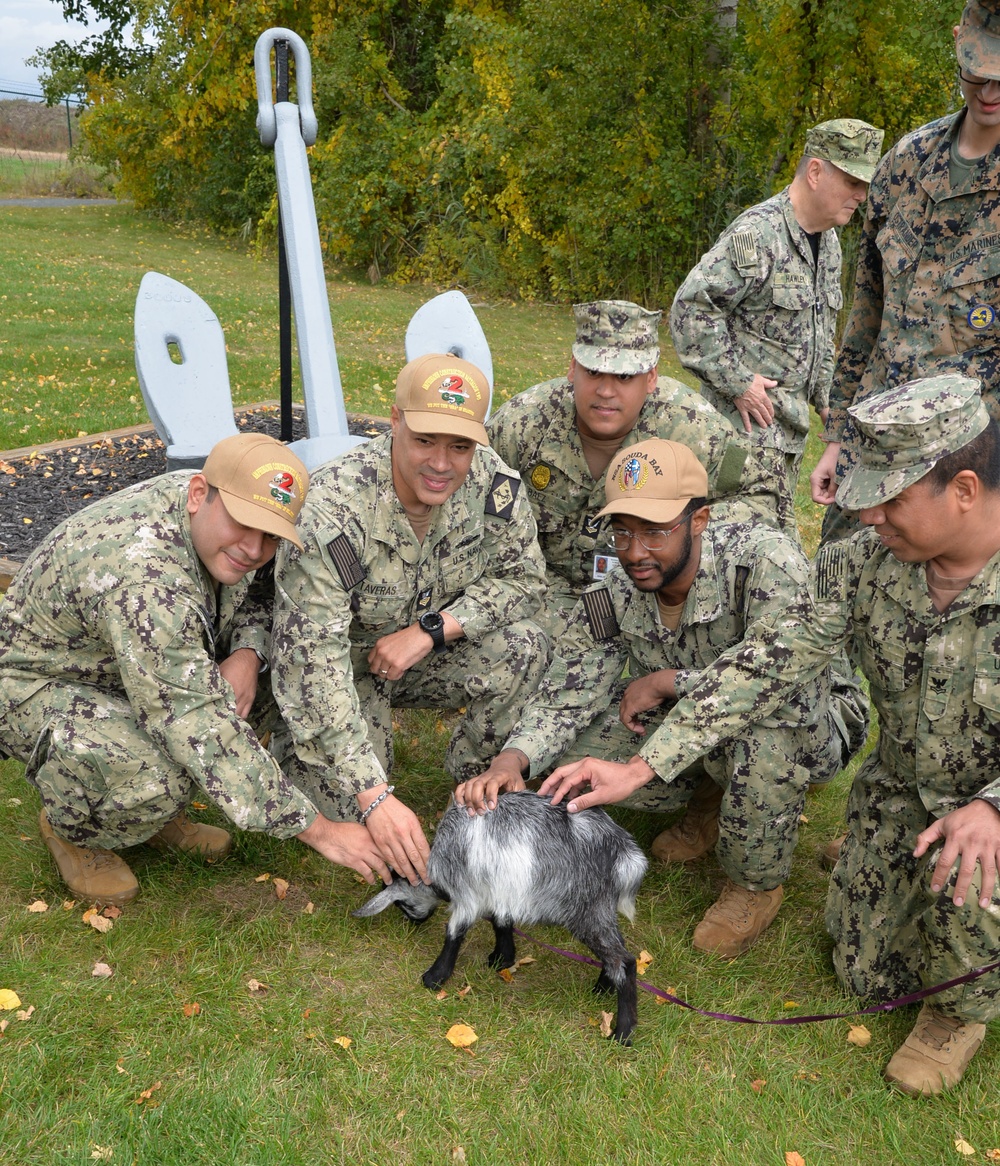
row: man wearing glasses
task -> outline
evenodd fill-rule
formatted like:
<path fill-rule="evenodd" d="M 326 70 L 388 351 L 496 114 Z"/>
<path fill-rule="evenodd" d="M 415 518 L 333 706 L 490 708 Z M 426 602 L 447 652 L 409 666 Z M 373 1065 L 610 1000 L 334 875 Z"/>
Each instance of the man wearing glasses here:
<path fill-rule="evenodd" d="M 705 469 L 687 446 L 655 438 L 622 450 L 611 463 L 605 481 L 606 504 L 597 517 L 608 519 L 620 566 L 580 597 L 539 690 L 523 708 L 520 722 L 487 772 L 456 790 L 457 799 L 479 813 L 494 806 L 500 791 L 523 788 L 523 773 L 536 778 L 561 759 L 564 764 L 590 755 L 623 762 L 632 757 L 673 706 L 723 654 L 738 650 L 746 630 L 758 617 L 808 602 L 808 568 L 796 541 L 760 523 L 710 522 Z M 810 782 L 833 778 L 850 751 L 836 728 L 827 672 L 797 690 L 767 720 L 752 724 L 668 783 L 654 780 L 622 803 L 641 810 L 667 812 L 685 808 L 701 829 L 686 833 L 683 822 L 661 833 L 652 844 L 653 857 L 673 859 L 681 845 L 690 843 L 686 858 L 698 858 L 714 849 L 726 878 L 720 895 L 694 931 L 694 947 L 730 959 L 747 950 L 776 917 L 789 871 L 806 790 Z"/>
<path fill-rule="evenodd" d="M 603 477 L 618 450 L 655 436 L 689 445 L 708 471 L 708 500 L 732 499 L 733 517 L 748 520 L 756 515 L 772 525 L 795 527 L 791 498 L 778 490 L 746 440 L 703 397 L 670 377 L 658 377 L 660 313 L 626 301 L 598 301 L 573 305 L 576 330 L 567 375 L 531 387 L 504 404 L 487 423 L 491 445 L 505 462 L 521 474 L 538 526 L 538 540 L 546 562 L 547 590 L 543 619 L 550 638 L 557 641 L 581 593 L 615 565 L 607 544 L 606 523 L 597 516 L 604 503 Z"/>
<path fill-rule="evenodd" d="M 855 516 L 832 505 L 838 482 L 856 458 L 856 430 L 846 410 L 875 392 L 917 378 L 955 372 L 982 380 L 984 401 L 993 416 L 1000 418 L 997 384 L 1000 373 L 1000 128 L 1000 4 L 995 0 L 969 0 L 954 31 L 958 64 L 958 83 L 966 105 L 958 113 L 933 121 L 901 139 L 882 160 L 872 180 L 858 258 L 854 304 L 836 365 L 824 438 L 828 445 L 810 479 L 814 501 L 828 506 L 823 525 L 823 543 L 846 536 L 859 527 Z"/>

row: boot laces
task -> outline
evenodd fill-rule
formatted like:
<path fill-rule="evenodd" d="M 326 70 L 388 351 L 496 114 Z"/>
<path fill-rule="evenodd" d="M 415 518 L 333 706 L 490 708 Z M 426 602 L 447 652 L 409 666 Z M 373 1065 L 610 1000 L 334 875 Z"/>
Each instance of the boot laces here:
<path fill-rule="evenodd" d="M 952 1039 L 959 1035 L 964 1023 L 959 1018 L 950 1016 L 934 1011 L 925 1014 L 922 1018 L 919 1030 L 917 1035 L 921 1042 L 939 1051 L 945 1048 Z"/>

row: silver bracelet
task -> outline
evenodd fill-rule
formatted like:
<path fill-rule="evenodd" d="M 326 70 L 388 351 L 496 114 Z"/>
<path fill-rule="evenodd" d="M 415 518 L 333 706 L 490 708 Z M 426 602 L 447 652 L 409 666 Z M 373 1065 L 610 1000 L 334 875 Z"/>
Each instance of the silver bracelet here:
<path fill-rule="evenodd" d="M 372 811 L 389 797 L 394 791 L 394 785 L 388 785 L 387 788 L 374 799 L 361 814 L 360 821 L 363 825 Z"/>

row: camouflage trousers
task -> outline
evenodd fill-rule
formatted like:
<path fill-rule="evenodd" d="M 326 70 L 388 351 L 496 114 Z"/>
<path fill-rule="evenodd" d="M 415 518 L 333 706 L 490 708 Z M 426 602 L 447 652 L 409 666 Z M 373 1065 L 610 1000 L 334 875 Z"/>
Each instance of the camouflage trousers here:
<path fill-rule="evenodd" d="M 548 639 L 540 627 L 531 621 L 522 621 L 489 633 L 476 643 L 464 639 L 451 643 L 445 653 L 430 653 L 397 680 L 387 681 L 370 674 L 364 650 L 352 660 L 359 703 L 364 715 L 369 740 L 386 773 L 391 775 L 394 761 L 392 708 L 464 709 L 445 750 L 444 769 L 456 785 L 482 773 L 510 735 L 520 715 L 521 707 L 536 689 L 548 665 Z M 288 778 L 311 798 L 322 814 L 333 821 L 358 820 L 359 814 L 355 793 L 350 790 L 350 774 L 320 771 L 291 755 L 290 733 L 277 734 L 272 749 Z"/>
<path fill-rule="evenodd" d="M 848 833 L 831 880 L 826 907 L 826 927 L 834 942 L 833 962 L 839 978 L 852 993 L 881 1002 L 950 980 L 997 959 L 1000 948 L 1000 908 L 995 904 L 985 910 L 979 907 L 981 869 L 977 868 L 964 905 L 957 908 L 952 900 L 955 872 L 940 894 L 931 892 L 931 873 L 940 855 L 940 844 L 918 860 L 911 855 L 918 835 L 932 820 L 912 784 L 895 779 L 874 755 L 866 761 L 853 784 L 848 806 Z M 971 983 L 951 988 L 930 998 L 932 1005 L 970 1022 L 986 1022 L 1000 1015 L 1000 989 L 996 972 Z"/>
<path fill-rule="evenodd" d="M 831 715 L 812 727 L 777 727 L 772 724 L 749 725 L 743 734 L 714 750 L 667 783 L 656 778 L 620 804 L 639 811 L 663 813 L 684 808 L 708 777 L 724 790 L 719 816 L 719 838 L 715 853 L 724 872 L 734 883 L 755 890 L 770 890 L 784 883 L 789 875 L 807 788 L 811 782 L 832 778 L 842 766 L 843 746 Z M 570 752 L 559 760 L 562 765 L 589 755 L 622 762 L 635 755 L 643 739 L 624 726 L 617 713 L 627 681 L 620 682 L 609 710 L 578 737 Z M 647 722 L 647 734 L 658 725 L 668 710 Z"/>
<path fill-rule="evenodd" d="M 190 803 L 195 787 L 187 771 L 165 756 L 140 727 L 126 698 L 89 688 L 50 684 L 0 721 L 0 747 L 25 762 L 25 776 L 38 789 L 51 827 L 57 835 L 77 845 L 116 850 L 143 842 L 176 817 Z"/>

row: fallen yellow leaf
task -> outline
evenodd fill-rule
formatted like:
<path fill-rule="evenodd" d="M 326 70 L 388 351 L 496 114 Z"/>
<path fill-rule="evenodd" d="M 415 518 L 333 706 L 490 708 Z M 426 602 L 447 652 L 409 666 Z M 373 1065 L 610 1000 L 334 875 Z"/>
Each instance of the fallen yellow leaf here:
<path fill-rule="evenodd" d="M 467 1162 L 466 1154 L 463 1147 L 457 1146 L 452 1148 L 451 1153 L 451 1161 L 458 1166 L 464 1166 Z"/>
<path fill-rule="evenodd" d="M 470 1046 L 478 1040 L 478 1036 L 472 1028 L 464 1024 L 454 1024 L 445 1035 L 447 1040 L 456 1048 L 465 1048 Z"/>
<path fill-rule="evenodd" d="M 17 994 L 13 990 L 5 989 L 0 989 L 0 1010 L 12 1010 L 21 1006 L 21 1001 Z"/>
<path fill-rule="evenodd" d="M 457 991 L 457 995 L 460 999 L 464 999 L 472 990 L 471 985 L 467 984 Z"/>
<path fill-rule="evenodd" d="M 994 1148 L 986 1152 L 985 1156 L 987 1160 L 994 1161 L 1000 1161 L 1000 1148 Z"/>
<path fill-rule="evenodd" d="M 654 957 L 647 951 L 643 949 L 637 958 L 637 973 L 641 975 L 645 973 L 648 968 L 654 961 Z"/>
<path fill-rule="evenodd" d="M 797 1152 L 793 1151 L 785 1151 L 785 1162 L 786 1166 L 806 1166 L 804 1158 Z"/>
<path fill-rule="evenodd" d="M 966 1156 L 971 1156 L 976 1154 L 976 1151 L 974 1147 L 962 1138 L 955 1139 L 954 1145 L 957 1152 Z"/>
<path fill-rule="evenodd" d="M 273 884 L 277 898 L 281 901 L 285 899 L 290 885 L 288 881 L 276 876 L 273 880 Z"/>
<path fill-rule="evenodd" d="M 352 1044 L 352 1038 L 345 1036 L 340 1036 L 333 1039 L 333 1043 L 338 1045 L 346 1050 L 350 1048 Z"/>
<path fill-rule="evenodd" d="M 76 905 L 76 900 L 65 900 L 62 904 L 62 908 L 67 911 L 73 910 Z"/>
<path fill-rule="evenodd" d="M 447 998 L 448 994 L 447 989 L 442 988 L 436 993 L 435 998 L 439 1001 L 443 1000 Z"/>
<path fill-rule="evenodd" d="M 26 909 L 29 913 L 42 913 L 48 911 L 49 907 L 45 901 L 41 900 L 36 900 L 29 905 Z"/>
<path fill-rule="evenodd" d="M 101 913 L 104 917 L 113 920 L 118 918 L 121 916 L 122 912 L 119 907 L 113 905 L 109 905 L 104 907 Z"/>
<path fill-rule="evenodd" d="M 518 968 L 532 964 L 538 961 L 533 957 L 522 957 L 516 961 L 514 966 Z"/>
<path fill-rule="evenodd" d="M 114 1153 L 112 1147 L 104 1147 L 92 1142 L 93 1149 L 91 1156 L 91 1160 L 112 1160 Z"/>
<path fill-rule="evenodd" d="M 310 915 L 314 913 L 315 908 L 313 903 L 309 900 L 303 909 L 303 913 Z"/>
<path fill-rule="evenodd" d="M 847 1035 L 847 1042 L 859 1047 L 866 1047 L 871 1041 L 872 1035 L 868 1029 L 863 1025 L 849 1025 L 849 1031 Z"/>
<path fill-rule="evenodd" d="M 784 1002 L 784 1009 L 794 1009 L 799 1007 L 798 1003 L 789 999 Z"/>
<path fill-rule="evenodd" d="M 251 978 L 247 983 L 248 990 L 253 994 L 259 994 L 264 992 L 268 989 L 268 985 L 253 978 Z"/>
<path fill-rule="evenodd" d="M 162 1087 L 162 1081 L 157 1081 L 149 1088 L 141 1092 L 135 1100 L 134 1104 L 141 1104 L 145 1101 L 149 1100 L 153 1093 Z"/>
<path fill-rule="evenodd" d="M 82 917 L 82 921 L 91 925 L 94 929 L 103 934 L 109 932 L 113 926 L 113 921 L 99 914 L 96 909 L 92 907 L 85 912 Z"/>
<path fill-rule="evenodd" d="M 603 1037 L 611 1037 L 613 1014 L 603 1011 L 600 1014 L 600 1032 Z"/>
<path fill-rule="evenodd" d="M 271 877 L 270 872 L 266 872 L 258 876 L 253 880 L 258 883 L 268 881 Z"/>
<path fill-rule="evenodd" d="M 499 972 L 500 977 L 507 983 L 511 983 L 514 977 L 515 968 L 502 968 Z"/>
<path fill-rule="evenodd" d="M 202 803 L 198 801 L 193 801 L 190 808 L 201 811 L 207 809 L 208 807 L 206 803 Z"/>

